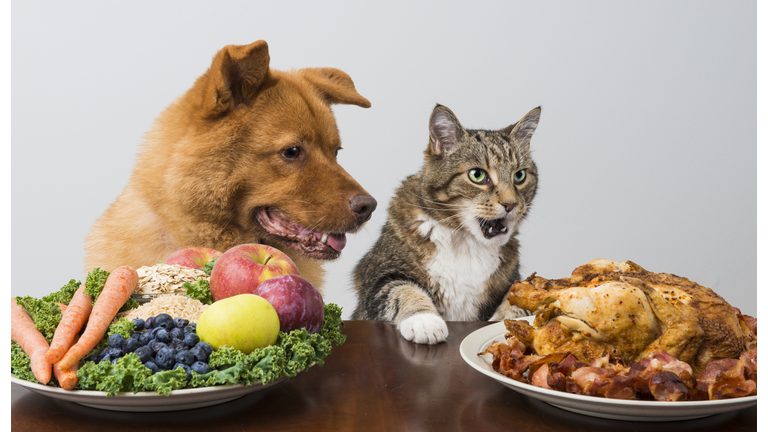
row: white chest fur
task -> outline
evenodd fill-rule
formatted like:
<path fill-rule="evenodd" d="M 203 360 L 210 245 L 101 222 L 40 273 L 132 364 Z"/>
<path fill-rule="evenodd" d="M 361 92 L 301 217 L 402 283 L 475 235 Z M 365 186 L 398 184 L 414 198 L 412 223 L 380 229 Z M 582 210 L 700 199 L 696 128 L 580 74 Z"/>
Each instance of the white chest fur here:
<path fill-rule="evenodd" d="M 440 224 L 432 218 L 425 217 L 419 228 L 420 233 L 429 239 L 435 245 L 436 253 L 429 261 L 426 269 L 432 280 L 439 284 L 444 300 L 442 307 L 443 318 L 448 321 L 459 321 L 476 320 L 486 281 L 500 265 L 500 249 L 502 245 L 483 242 L 465 230 L 454 231 Z"/>

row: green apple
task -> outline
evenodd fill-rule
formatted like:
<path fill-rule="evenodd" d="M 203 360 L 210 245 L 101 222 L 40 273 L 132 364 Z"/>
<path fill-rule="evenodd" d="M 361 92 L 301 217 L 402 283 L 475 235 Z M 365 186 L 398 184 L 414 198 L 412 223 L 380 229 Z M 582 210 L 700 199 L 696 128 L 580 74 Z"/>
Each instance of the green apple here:
<path fill-rule="evenodd" d="M 247 354 L 256 349 L 274 344 L 277 340 L 280 324 L 276 310 L 268 301 L 261 297 L 253 294 L 240 294 L 217 301 L 210 305 L 199 317 L 197 323 L 197 334 L 201 341 L 209 343 L 215 349 L 225 345 L 239 350 Z"/>

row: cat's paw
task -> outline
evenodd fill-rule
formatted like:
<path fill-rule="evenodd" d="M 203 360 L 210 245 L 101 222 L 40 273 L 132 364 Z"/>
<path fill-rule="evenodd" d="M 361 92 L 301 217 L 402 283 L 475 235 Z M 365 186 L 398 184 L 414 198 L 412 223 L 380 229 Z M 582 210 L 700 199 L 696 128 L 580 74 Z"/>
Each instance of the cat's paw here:
<path fill-rule="evenodd" d="M 425 344 L 436 344 L 445 341 L 448 335 L 448 329 L 446 323 L 440 316 L 430 313 L 417 313 L 402 321 L 399 326 L 400 333 L 405 339 L 416 343 Z"/>
<path fill-rule="evenodd" d="M 530 313 L 520 307 L 511 305 L 505 297 L 503 302 L 499 306 L 489 321 L 501 321 L 505 319 L 514 319 L 523 317 L 531 315 Z"/>

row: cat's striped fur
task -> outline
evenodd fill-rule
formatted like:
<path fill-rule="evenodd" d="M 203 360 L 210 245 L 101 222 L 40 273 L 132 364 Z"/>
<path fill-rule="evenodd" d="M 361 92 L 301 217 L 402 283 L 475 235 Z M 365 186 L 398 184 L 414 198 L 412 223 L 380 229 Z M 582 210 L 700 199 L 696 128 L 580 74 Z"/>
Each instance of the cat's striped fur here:
<path fill-rule="evenodd" d="M 431 115 L 429 124 L 430 140 L 421 172 L 407 178 L 398 189 L 389 206 L 388 218 L 376 243 L 354 269 L 354 282 L 358 297 L 358 305 L 351 319 L 388 321 L 395 324 L 406 339 L 421 343 L 437 343 L 445 340 L 448 332 L 444 321 L 495 320 L 524 316 L 528 313 L 510 304 L 505 300 L 510 287 L 519 277 L 519 245 L 516 235 L 521 222 L 528 212 L 537 189 L 538 172 L 530 153 L 530 139 L 539 122 L 540 108 L 533 109 L 517 123 L 497 131 L 464 129 L 452 111 L 438 104 Z"/>

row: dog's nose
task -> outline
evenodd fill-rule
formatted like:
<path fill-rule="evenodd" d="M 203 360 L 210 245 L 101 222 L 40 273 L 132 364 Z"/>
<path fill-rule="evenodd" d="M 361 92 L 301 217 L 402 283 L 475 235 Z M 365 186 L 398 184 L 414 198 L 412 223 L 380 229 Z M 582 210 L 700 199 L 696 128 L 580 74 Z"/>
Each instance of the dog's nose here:
<path fill-rule="evenodd" d="M 358 215 L 358 218 L 361 223 L 367 221 L 377 206 L 377 201 L 372 196 L 365 194 L 359 194 L 350 199 L 349 201 L 352 211 Z"/>

